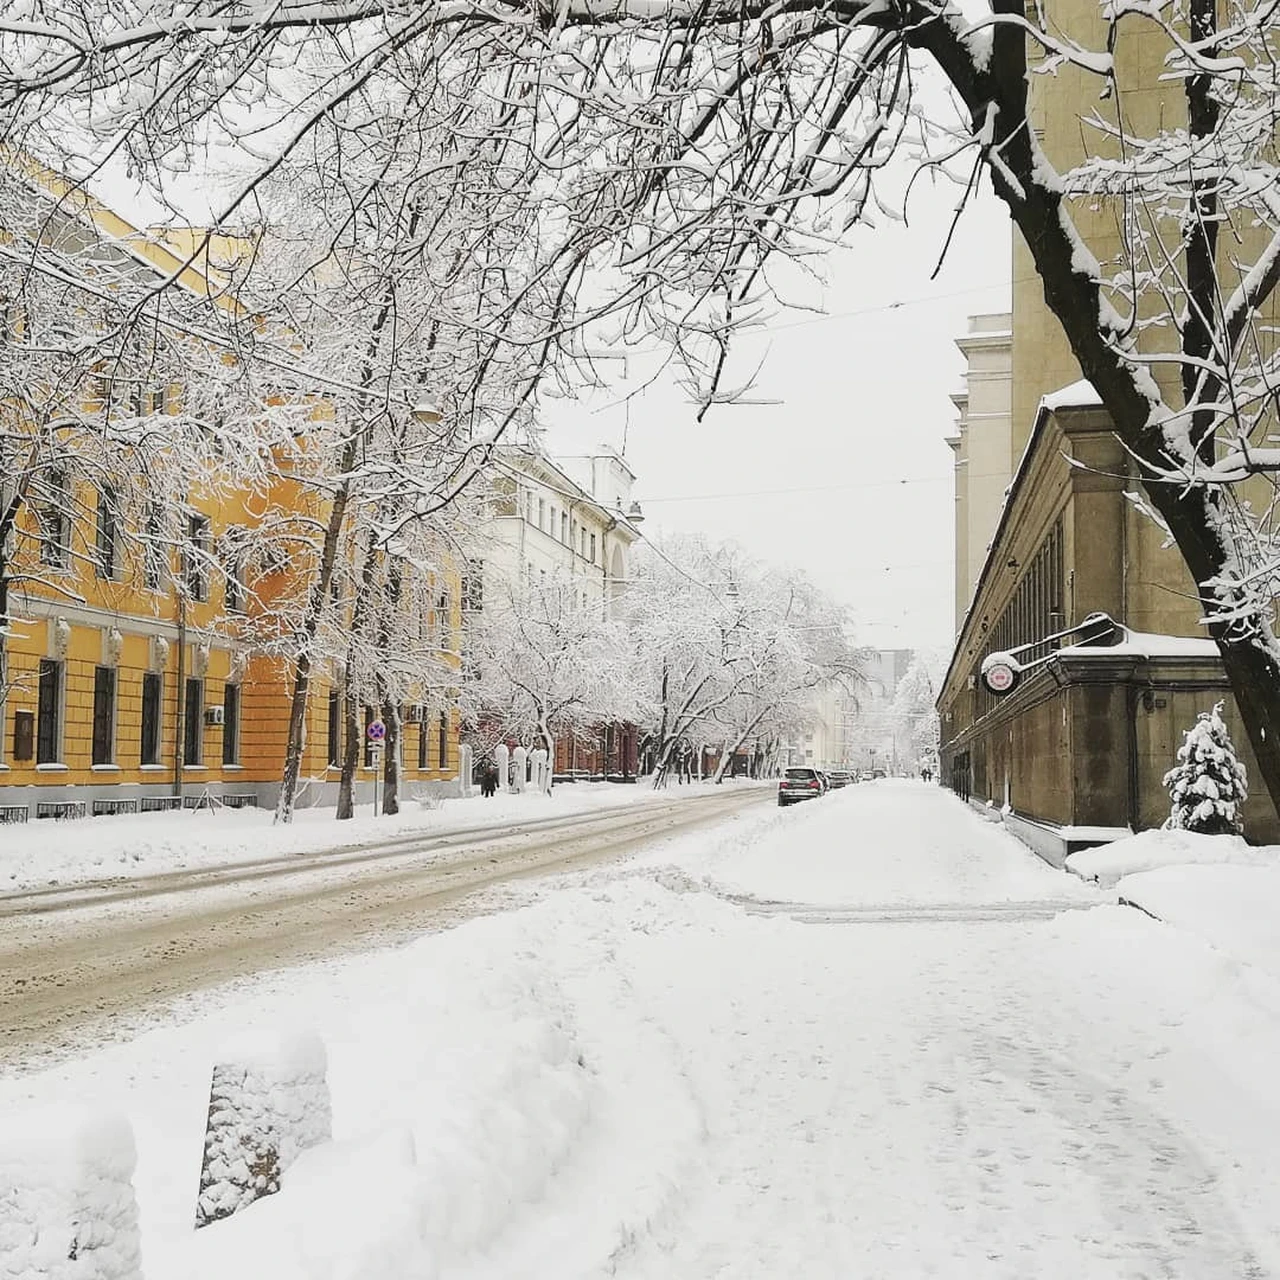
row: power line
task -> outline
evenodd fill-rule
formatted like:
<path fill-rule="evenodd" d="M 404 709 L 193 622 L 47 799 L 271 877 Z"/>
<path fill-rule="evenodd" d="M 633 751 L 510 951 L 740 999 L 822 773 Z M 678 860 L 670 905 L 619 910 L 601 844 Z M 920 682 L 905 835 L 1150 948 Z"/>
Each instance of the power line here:
<path fill-rule="evenodd" d="M 734 338 L 739 339 L 757 335 L 766 335 L 796 328 L 883 314 L 916 306 L 979 294 L 986 294 L 999 290 L 1008 296 L 1009 286 L 1002 284 L 990 284 L 947 292 L 897 300 L 889 303 L 842 312 L 817 314 L 797 320 L 756 324 L 744 321 L 733 333 Z M 625 356 L 639 356 L 666 352 L 668 347 L 654 345 L 624 349 L 620 352 L 599 352 L 601 359 L 616 355 Z"/>
<path fill-rule="evenodd" d="M 739 498 L 778 496 L 796 494 L 899 487 L 908 485 L 952 483 L 953 476 L 941 476 L 865 482 L 851 482 L 833 485 L 802 486 L 750 491 L 729 491 L 717 493 L 686 495 L 670 495 L 654 497 L 644 496 L 641 501 L 645 504 L 704 501 Z"/>

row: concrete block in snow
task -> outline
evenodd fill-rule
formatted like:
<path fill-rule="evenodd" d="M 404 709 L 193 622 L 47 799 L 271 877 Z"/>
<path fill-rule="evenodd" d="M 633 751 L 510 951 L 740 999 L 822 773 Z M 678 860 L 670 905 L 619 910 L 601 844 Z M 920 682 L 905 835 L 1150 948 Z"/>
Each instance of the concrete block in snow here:
<path fill-rule="evenodd" d="M 81 1108 L 24 1110 L 21 1114 L 0 1115 L 0 1280 L 142 1280 L 137 1205 L 132 1182 L 136 1156 L 132 1131 L 124 1117 L 97 1114 Z"/>
<path fill-rule="evenodd" d="M 196 1218 L 197 1228 L 227 1217 L 260 1198 L 279 1191 L 282 1176 L 301 1151 L 331 1139 L 331 1115 L 324 1045 L 317 1036 L 307 1034 L 284 1037 L 258 1037 L 237 1042 L 213 1070 Z"/>

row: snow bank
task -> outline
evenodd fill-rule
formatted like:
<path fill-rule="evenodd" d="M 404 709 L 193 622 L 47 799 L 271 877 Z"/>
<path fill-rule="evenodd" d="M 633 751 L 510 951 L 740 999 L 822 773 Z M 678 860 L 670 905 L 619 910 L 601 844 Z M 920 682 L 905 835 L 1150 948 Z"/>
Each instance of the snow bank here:
<path fill-rule="evenodd" d="M 273 1280 L 384 1280 L 400 1276 L 433 1277 L 449 1260 L 485 1248 L 519 1207 L 536 1202 L 590 1117 L 592 1080 L 555 991 L 488 921 L 479 921 L 456 932 L 471 935 L 472 944 L 447 948 L 460 959 L 447 983 L 424 983 L 421 975 L 437 970 L 446 939 L 430 939 L 382 958 L 384 983 L 364 990 L 360 1012 L 329 1027 L 331 1067 L 348 1120 L 336 1141 L 314 1146 L 291 1164 L 278 1192 L 189 1237 L 170 1239 L 150 1280 L 223 1280 L 232 1275 L 270 1275 Z"/>
<path fill-rule="evenodd" d="M 298 810 L 292 825 L 273 826 L 273 814 L 266 810 L 187 811 L 0 826 L 0 892 L 107 879 L 125 879 L 168 871 L 256 862 L 292 854 L 330 851 L 420 834 L 427 837 L 489 828 L 514 821 L 527 821 L 670 800 L 693 792 L 711 793 L 711 783 L 655 791 L 649 784 L 580 783 L 555 787 L 552 793 L 449 799 L 430 811 L 408 803 L 398 816 L 373 818 L 367 811 L 351 821 L 335 822 L 332 808 Z M 735 787 L 759 784 L 734 782 Z"/>
<path fill-rule="evenodd" d="M 226 1059 L 214 1066 L 196 1216 L 197 1227 L 231 1216 L 259 1198 L 279 1192 L 282 1175 L 304 1150 L 331 1138 L 331 1120 L 324 1045 L 315 1035 L 297 1034 L 285 1037 L 254 1037 L 241 1040 L 230 1049 Z"/>
<path fill-rule="evenodd" d="M 1066 859 L 1065 868 L 1082 878 L 1110 888 L 1123 876 L 1167 866 L 1222 864 L 1253 866 L 1280 865 L 1280 847 L 1250 847 L 1241 837 L 1226 835 L 1207 835 L 1180 830 L 1161 830 L 1145 831 L 1108 844 L 1075 852 Z"/>
<path fill-rule="evenodd" d="M 1185 865 L 1127 875 L 1115 886 L 1122 901 L 1136 905 L 1168 924 L 1192 934 L 1235 959 L 1253 964 L 1280 979 L 1280 868 L 1273 866 L 1223 865 Z"/>
<path fill-rule="evenodd" d="M 739 834 L 730 829 L 714 841 L 702 836 L 688 842 L 689 855 L 677 857 L 681 868 L 716 889 L 742 899 L 836 907 L 854 904 L 947 902 L 960 903 L 1089 898 L 1093 892 L 1048 865 L 1003 828 L 994 826 L 944 788 L 919 782 L 886 780 L 839 789 L 820 799 L 774 811 L 773 820 L 739 819 Z"/>
<path fill-rule="evenodd" d="M 136 1162 L 133 1138 L 128 1122 L 117 1116 L 104 1116 L 80 1109 L 48 1108 L 0 1115 L 0 1280 L 141 1280 L 140 1245 L 137 1205 L 131 1180 Z"/>

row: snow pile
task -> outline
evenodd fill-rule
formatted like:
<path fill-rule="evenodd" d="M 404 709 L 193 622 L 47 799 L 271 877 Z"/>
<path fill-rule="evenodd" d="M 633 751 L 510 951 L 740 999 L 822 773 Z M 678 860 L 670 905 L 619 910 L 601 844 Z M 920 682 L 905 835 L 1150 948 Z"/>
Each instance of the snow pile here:
<path fill-rule="evenodd" d="M 1280 979 L 1280 866 L 1199 865 L 1170 867 L 1126 876 L 1117 884 L 1117 893 L 1123 902 L 1136 905 L 1169 925 L 1191 933 L 1235 959 L 1254 965 Z"/>
<path fill-rule="evenodd" d="M 331 1025 L 331 1077 L 336 1075 L 347 1122 L 337 1141 L 308 1149 L 290 1167 L 279 1192 L 158 1251 L 157 1280 L 225 1280 L 226 1276 L 260 1274 L 267 1258 L 273 1280 L 383 1280 L 395 1276 L 433 1277 L 450 1260 L 486 1247 L 520 1206 L 537 1201 L 591 1116 L 591 1078 L 557 993 L 502 936 L 480 920 L 460 931 L 474 935 L 444 993 L 421 976 L 436 969 L 444 939 L 431 939 L 383 958 L 388 980 L 376 996 L 366 989 L 359 1016 Z M 506 971 L 496 972 L 488 951 L 496 943 Z"/>
<path fill-rule="evenodd" d="M 283 1037 L 244 1039 L 213 1070 L 196 1219 L 197 1227 L 230 1216 L 260 1198 L 278 1193 L 282 1175 L 305 1149 L 326 1141 L 332 1136 L 325 1049 L 318 1037 L 306 1034 Z"/>
<path fill-rule="evenodd" d="M 818 800 L 775 811 L 773 819 L 751 827 L 749 842 L 731 831 L 712 842 L 701 836 L 683 864 L 712 887 L 735 897 L 767 903 L 777 901 L 834 907 L 850 904 L 939 902 L 939 884 L 947 885 L 944 901 L 951 903 L 1090 898 L 1092 892 L 1035 857 L 1011 833 L 982 821 L 979 815 L 944 788 L 913 781 L 885 780 L 840 789 Z M 910 858 L 880 852 L 910 849 Z"/>
<path fill-rule="evenodd" d="M 1164 776 L 1163 782 L 1171 797 L 1170 828 L 1210 834 L 1240 834 L 1243 822 L 1242 809 L 1248 794 L 1245 768 L 1238 760 L 1221 714 L 1223 703 L 1219 701 L 1210 712 L 1200 714 L 1195 725 L 1187 732 L 1177 754 L 1178 764 Z"/>
<path fill-rule="evenodd" d="M 1065 868 L 1085 880 L 1094 881 L 1103 887 L 1111 887 L 1123 876 L 1168 866 L 1222 864 L 1264 866 L 1280 864 L 1280 850 L 1275 847 L 1251 847 L 1238 835 L 1205 835 L 1181 829 L 1145 831 L 1108 844 L 1077 851 L 1067 856 Z"/>
<path fill-rule="evenodd" d="M 133 1138 L 128 1122 L 117 1116 L 98 1116 L 85 1109 L 38 1109 L 0 1115 L 0 1280 L 141 1280 L 140 1245 L 137 1204 L 131 1180 L 136 1162 Z"/>

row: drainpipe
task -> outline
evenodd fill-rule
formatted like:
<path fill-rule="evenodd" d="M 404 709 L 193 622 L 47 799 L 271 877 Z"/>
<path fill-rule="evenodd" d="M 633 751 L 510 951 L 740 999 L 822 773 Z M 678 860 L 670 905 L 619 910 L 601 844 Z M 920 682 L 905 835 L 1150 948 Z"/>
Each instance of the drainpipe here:
<path fill-rule="evenodd" d="M 178 597 L 176 699 L 174 762 L 171 789 L 172 795 L 181 798 L 183 789 L 183 764 L 185 733 L 185 669 L 186 615 L 185 595 L 180 592 Z"/>
<path fill-rule="evenodd" d="M 1137 712 L 1141 692 L 1135 684 L 1127 684 L 1126 689 L 1126 743 L 1127 765 L 1127 798 L 1128 824 L 1131 831 L 1136 833 L 1139 828 L 1140 803 L 1139 768 L 1137 741 Z"/>

